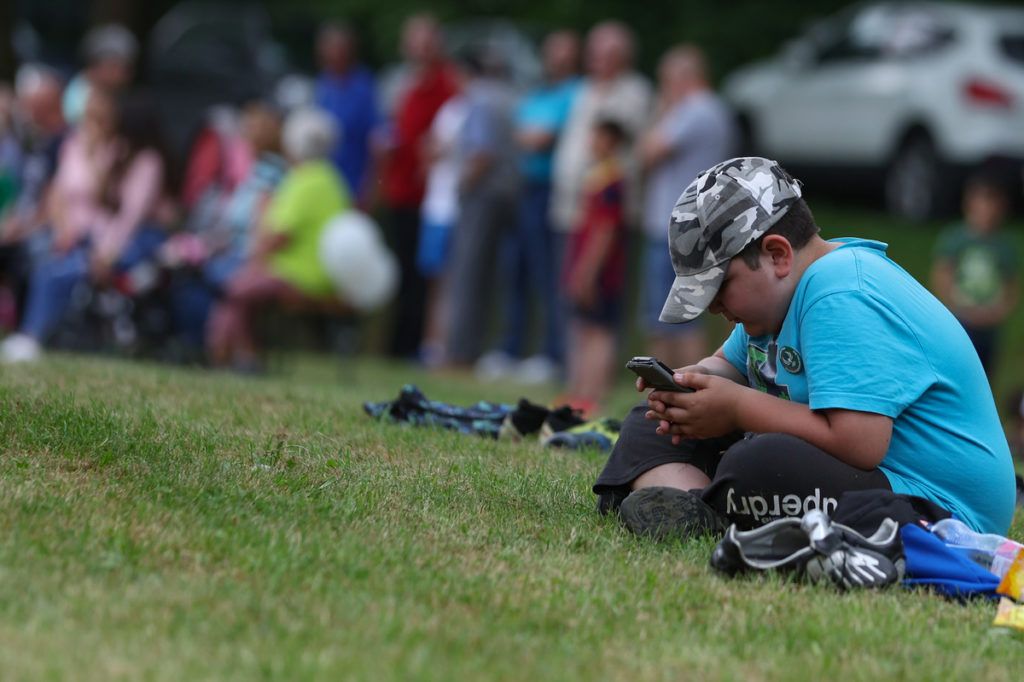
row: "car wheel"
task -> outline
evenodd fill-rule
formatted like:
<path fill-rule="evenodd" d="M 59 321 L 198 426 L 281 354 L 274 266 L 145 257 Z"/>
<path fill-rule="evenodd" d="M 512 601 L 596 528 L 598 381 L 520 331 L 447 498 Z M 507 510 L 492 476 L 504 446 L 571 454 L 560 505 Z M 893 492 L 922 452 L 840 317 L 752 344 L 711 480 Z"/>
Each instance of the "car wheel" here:
<path fill-rule="evenodd" d="M 890 164 L 885 181 L 885 191 L 886 205 L 892 213 L 916 222 L 920 222 L 937 216 L 944 207 L 946 196 L 944 189 L 947 183 L 945 167 L 930 138 L 924 134 L 910 136 L 901 146 Z"/>

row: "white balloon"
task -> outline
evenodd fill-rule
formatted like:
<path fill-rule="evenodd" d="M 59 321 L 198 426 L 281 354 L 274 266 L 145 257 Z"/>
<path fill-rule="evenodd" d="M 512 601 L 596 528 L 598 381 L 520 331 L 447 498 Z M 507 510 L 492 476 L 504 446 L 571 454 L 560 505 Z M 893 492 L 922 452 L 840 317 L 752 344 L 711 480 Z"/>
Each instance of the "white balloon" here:
<path fill-rule="evenodd" d="M 334 285 L 339 297 L 361 311 L 369 311 L 380 307 L 389 301 L 397 289 L 399 273 L 396 259 L 384 243 L 378 227 L 367 215 L 354 210 L 350 210 L 329 220 L 323 231 L 320 242 L 320 256 L 322 265 Z"/>

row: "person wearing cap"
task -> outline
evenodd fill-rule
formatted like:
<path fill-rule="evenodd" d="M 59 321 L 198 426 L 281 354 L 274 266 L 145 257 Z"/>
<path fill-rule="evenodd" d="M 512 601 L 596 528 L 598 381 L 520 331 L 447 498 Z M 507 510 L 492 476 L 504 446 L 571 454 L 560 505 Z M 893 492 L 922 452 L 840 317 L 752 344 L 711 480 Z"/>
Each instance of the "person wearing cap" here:
<path fill-rule="evenodd" d="M 660 317 L 668 323 L 686 323 L 707 310 L 736 324 L 715 354 L 675 372 L 675 381 L 691 393 L 655 391 L 625 418 L 621 435 L 594 487 L 602 513 L 617 509 L 626 526 L 637 534 L 680 537 L 722 530 L 727 521 L 748 529 L 785 516 L 801 516 L 812 509 L 833 510 L 844 491 L 879 489 L 923 497 L 952 512 L 977 531 L 1006 534 L 1014 511 L 1014 478 L 1012 461 L 984 370 L 964 329 L 934 296 L 886 255 L 886 244 L 862 239 L 822 239 L 798 183 L 773 160 L 751 157 L 728 160 L 703 172 L 684 191 L 671 214 L 667 241 L 676 276 Z"/>

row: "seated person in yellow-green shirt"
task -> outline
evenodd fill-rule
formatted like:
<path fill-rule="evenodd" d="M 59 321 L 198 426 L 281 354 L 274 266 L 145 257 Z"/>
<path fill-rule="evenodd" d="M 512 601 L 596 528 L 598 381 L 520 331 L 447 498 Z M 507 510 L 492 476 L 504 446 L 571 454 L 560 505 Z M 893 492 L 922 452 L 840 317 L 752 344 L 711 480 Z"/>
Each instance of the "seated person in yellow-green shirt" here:
<path fill-rule="evenodd" d="M 228 283 L 223 298 L 212 311 L 207 330 L 207 350 L 211 364 L 246 369 L 258 366 L 258 350 L 250 328 L 253 311 L 276 305 L 291 306 L 333 298 L 334 289 L 319 257 L 320 239 L 328 220 L 350 208 L 350 195 L 344 181 L 327 159 L 338 138 L 337 128 L 330 116 L 321 110 L 309 108 L 299 110 L 289 115 L 282 134 L 282 147 L 294 166 L 285 177 L 272 199 L 248 261 Z"/>

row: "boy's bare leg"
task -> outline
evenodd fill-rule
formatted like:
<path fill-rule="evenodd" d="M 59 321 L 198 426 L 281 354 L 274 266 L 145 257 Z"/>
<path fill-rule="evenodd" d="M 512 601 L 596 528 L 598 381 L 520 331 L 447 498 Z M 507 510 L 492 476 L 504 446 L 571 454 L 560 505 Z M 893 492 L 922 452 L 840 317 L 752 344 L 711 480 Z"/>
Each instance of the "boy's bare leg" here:
<path fill-rule="evenodd" d="M 655 467 L 643 473 L 632 482 L 631 486 L 633 490 L 650 487 L 670 487 L 685 490 L 702 489 L 710 484 L 710 478 L 700 469 L 690 464 L 680 463 L 667 463 Z"/>

